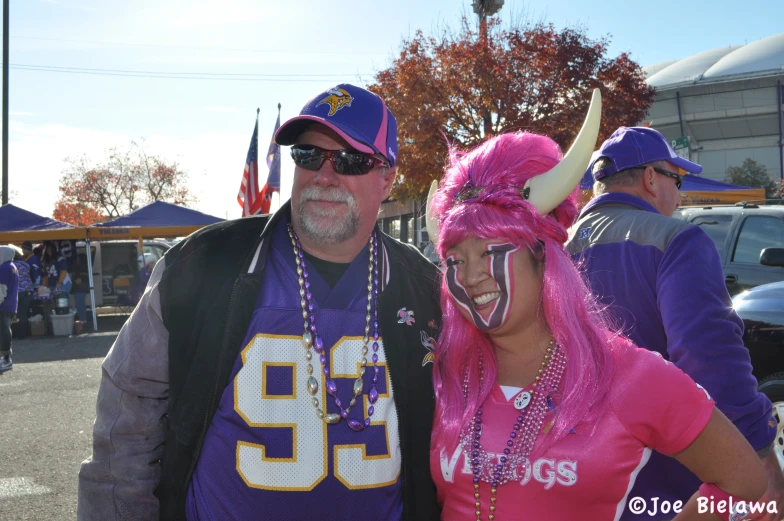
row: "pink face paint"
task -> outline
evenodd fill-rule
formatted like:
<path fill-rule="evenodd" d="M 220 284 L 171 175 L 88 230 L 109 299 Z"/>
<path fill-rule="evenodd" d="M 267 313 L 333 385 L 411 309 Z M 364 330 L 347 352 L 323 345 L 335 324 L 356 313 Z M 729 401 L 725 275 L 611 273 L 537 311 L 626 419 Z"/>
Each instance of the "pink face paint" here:
<path fill-rule="evenodd" d="M 486 318 L 476 311 L 474 304 L 463 284 L 459 279 L 455 262 L 455 257 L 451 254 L 446 260 L 447 266 L 446 273 L 447 287 L 455 303 L 468 313 L 476 327 L 483 331 L 490 331 L 500 326 L 508 317 L 511 308 L 513 280 L 512 267 L 512 254 L 520 249 L 514 245 L 509 243 L 502 244 L 488 244 L 486 250 L 494 253 L 487 258 L 488 266 L 488 273 L 497 283 L 500 296 L 493 302 L 493 306 Z"/>

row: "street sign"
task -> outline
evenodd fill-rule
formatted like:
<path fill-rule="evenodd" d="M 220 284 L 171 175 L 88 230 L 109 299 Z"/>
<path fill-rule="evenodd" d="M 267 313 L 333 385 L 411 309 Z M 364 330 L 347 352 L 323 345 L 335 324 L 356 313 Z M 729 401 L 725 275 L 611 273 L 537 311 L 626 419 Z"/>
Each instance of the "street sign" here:
<path fill-rule="evenodd" d="M 689 160 L 690 158 L 690 140 L 689 136 L 684 136 L 676 139 L 671 142 L 674 152 L 680 157 Z"/>

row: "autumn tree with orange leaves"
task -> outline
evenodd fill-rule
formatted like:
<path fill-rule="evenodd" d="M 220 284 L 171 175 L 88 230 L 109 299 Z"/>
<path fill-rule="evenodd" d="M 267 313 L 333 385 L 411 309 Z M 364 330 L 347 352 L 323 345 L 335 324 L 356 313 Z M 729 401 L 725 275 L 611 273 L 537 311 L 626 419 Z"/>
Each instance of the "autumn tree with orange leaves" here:
<path fill-rule="evenodd" d="M 566 152 L 581 126 L 594 88 L 600 88 L 603 96 L 602 121 L 599 142 L 605 139 L 619 126 L 636 124 L 643 119 L 653 98 L 653 89 L 646 86 L 641 68 L 625 52 L 614 58 L 606 57 L 608 39 L 592 40 L 579 28 L 556 29 L 550 24 L 518 24 L 503 29 L 498 18 L 489 19 L 486 30 L 479 31 L 464 17 L 459 32 L 455 33 L 448 29 L 436 36 L 427 36 L 421 31 L 403 41 L 400 53 L 389 68 L 378 72 L 370 89 L 385 100 L 397 119 L 400 144 L 399 175 L 392 196 L 405 200 L 422 200 L 432 180 L 438 178 L 444 170 L 447 148 L 444 137 L 461 148 L 470 148 L 493 135 L 516 130 L 527 130 L 552 137 Z"/>
<path fill-rule="evenodd" d="M 101 222 L 105 219 L 101 212 L 86 204 L 82 203 L 68 203 L 60 199 L 55 204 L 53 216 L 56 220 L 78 226 L 89 226 L 93 224 Z"/>
<path fill-rule="evenodd" d="M 108 150 L 105 159 L 97 163 L 85 156 L 66 159 L 66 165 L 59 185 L 60 198 L 55 205 L 54 218 L 75 225 L 88 225 L 117 218 L 153 201 L 164 201 L 187 206 L 196 201 L 187 185 L 187 175 L 176 162 L 170 162 L 158 156 L 149 154 L 142 145 L 132 142 L 128 149 L 122 150 L 115 148 Z"/>

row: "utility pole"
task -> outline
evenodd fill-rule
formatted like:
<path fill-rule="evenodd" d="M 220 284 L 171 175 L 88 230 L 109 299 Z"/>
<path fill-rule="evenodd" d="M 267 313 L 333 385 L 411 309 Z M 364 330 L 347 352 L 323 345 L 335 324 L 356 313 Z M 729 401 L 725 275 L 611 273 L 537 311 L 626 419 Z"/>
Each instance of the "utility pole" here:
<path fill-rule="evenodd" d="M 473 0 L 473 7 L 474 13 L 478 15 L 479 20 L 480 40 L 484 46 L 484 51 L 487 52 L 489 47 L 487 24 L 487 17 L 496 14 L 504 4 L 504 0 Z M 487 137 L 492 134 L 492 115 L 488 110 L 484 110 L 484 114 L 482 115 L 484 136 Z"/>
<path fill-rule="evenodd" d="M 9 85 L 9 6 L 10 0 L 3 0 L 3 44 L 2 87 L 2 206 L 8 204 L 8 196 L 9 192 L 8 183 L 8 137 Z"/>

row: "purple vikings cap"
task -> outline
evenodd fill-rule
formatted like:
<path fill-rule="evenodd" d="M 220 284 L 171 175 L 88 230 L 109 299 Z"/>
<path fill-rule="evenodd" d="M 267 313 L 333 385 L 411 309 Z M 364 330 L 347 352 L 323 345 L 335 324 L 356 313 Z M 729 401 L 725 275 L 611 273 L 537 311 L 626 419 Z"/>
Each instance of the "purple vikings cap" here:
<path fill-rule="evenodd" d="M 298 116 L 290 119 L 281 126 L 275 136 L 275 141 L 280 145 L 293 145 L 310 122 L 322 123 L 333 130 L 349 143 L 356 150 L 370 154 L 380 154 L 394 167 L 398 152 L 396 119 L 380 97 L 364 89 L 348 84 L 340 84 L 316 96 L 305 105 Z"/>
<path fill-rule="evenodd" d="M 665 138 L 658 131 L 645 127 L 620 127 L 604 142 L 599 150 L 595 152 L 591 162 L 588 167 L 588 172 L 593 172 L 593 165 L 599 158 L 608 158 L 613 164 L 591 174 L 595 180 L 599 180 L 626 169 L 643 165 L 658 161 L 667 161 L 688 172 L 697 174 L 702 172 L 702 166 L 682 158 L 675 153 Z"/>

